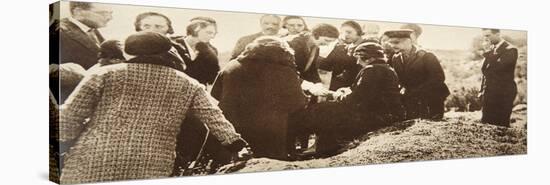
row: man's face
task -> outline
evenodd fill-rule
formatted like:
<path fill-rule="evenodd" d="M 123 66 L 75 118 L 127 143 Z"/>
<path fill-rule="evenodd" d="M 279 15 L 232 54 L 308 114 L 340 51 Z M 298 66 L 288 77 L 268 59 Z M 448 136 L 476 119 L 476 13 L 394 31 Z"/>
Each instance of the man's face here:
<path fill-rule="evenodd" d="M 266 16 L 261 20 L 261 24 L 262 32 L 266 35 L 274 35 L 278 33 L 280 28 L 280 19 L 276 17 L 272 16 Z"/>
<path fill-rule="evenodd" d="M 86 10 L 79 8 L 74 9 L 74 13 L 78 18 L 78 20 L 90 27 L 93 28 L 101 28 L 106 26 L 108 22 L 112 19 L 112 14 L 113 12 L 109 5 L 99 4 L 94 3 L 89 10 Z"/>
<path fill-rule="evenodd" d="M 300 19 L 290 19 L 286 21 L 286 25 L 285 26 L 290 34 L 292 35 L 297 34 L 303 31 L 304 31 L 305 27 L 305 23 Z"/>
<path fill-rule="evenodd" d="M 342 26 L 340 29 L 341 37 L 341 41 L 342 39 L 345 43 L 350 44 L 355 42 L 361 38 L 360 34 L 359 36 L 357 32 L 354 28 L 353 28 L 349 26 Z"/>
<path fill-rule="evenodd" d="M 318 46 L 325 46 L 335 41 L 336 40 L 338 39 L 336 38 L 321 36 L 317 39 L 315 39 L 315 44 Z"/>
<path fill-rule="evenodd" d="M 389 37 L 385 35 L 383 35 L 380 39 L 381 46 L 383 47 L 384 51 L 392 51 L 393 53 L 393 48 L 391 46 L 389 42 Z"/>
<path fill-rule="evenodd" d="M 147 17 L 146 17 L 140 21 L 140 29 L 144 31 L 147 31 L 159 33 L 165 35 L 166 35 L 169 29 L 168 23 L 166 19 L 160 16 L 149 16 Z"/>
<path fill-rule="evenodd" d="M 498 43 L 500 40 L 500 33 L 494 33 L 490 30 L 483 30 L 482 33 L 484 39 L 492 44 L 498 44 Z"/>
<path fill-rule="evenodd" d="M 199 41 L 207 43 L 215 37 L 216 33 L 216 27 L 214 25 L 210 25 L 202 29 L 201 29 L 197 32 L 197 36 L 199 40 Z"/>
<path fill-rule="evenodd" d="M 409 51 L 412 47 L 412 40 L 409 38 L 389 38 L 388 42 L 393 51 L 397 53 L 398 52 L 405 52 Z"/>

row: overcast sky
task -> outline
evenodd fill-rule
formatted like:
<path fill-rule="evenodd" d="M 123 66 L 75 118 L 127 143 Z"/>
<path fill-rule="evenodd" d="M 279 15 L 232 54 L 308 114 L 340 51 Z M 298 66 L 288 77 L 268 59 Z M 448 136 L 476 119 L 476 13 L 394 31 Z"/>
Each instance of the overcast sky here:
<path fill-rule="evenodd" d="M 167 8 L 140 6 L 123 5 L 112 5 L 113 11 L 113 19 L 108 23 L 107 27 L 100 29 L 101 33 L 108 39 L 117 39 L 123 41 L 129 35 L 134 32 L 133 22 L 138 14 L 149 11 L 158 12 L 166 15 L 172 20 L 173 26 L 177 35 L 184 35 L 186 27 L 190 18 L 197 16 L 205 16 L 214 18 L 218 24 L 218 34 L 212 42 L 221 52 L 230 51 L 234 46 L 237 40 L 242 36 L 258 32 L 260 31 L 259 20 L 262 14 L 257 14 L 219 11 L 195 10 L 176 8 Z M 473 37 L 477 36 L 481 33 L 479 28 L 442 26 L 428 25 L 420 24 L 423 29 L 423 32 L 418 42 L 424 47 L 430 49 L 455 49 L 464 50 L 469 48 Z M 332 24 L 338 27 L 342 22 L 347 21 L 342 19 L 333 19 L 305 17 L 306 22 L 310 28 L 319 23 L 327 23 Z M 402 25 L 401 23 L 365 21 L 355 20 L 361 24 L 370 23 L 376 23 L 382 32 L 389 29 L 395 29 Z M 503 30 L 503 33 L 515 37 L 526 37 L 527 33 L 523 31 Z M 68 4 L 61 5 L 61 18 L 69 16 Z"/>

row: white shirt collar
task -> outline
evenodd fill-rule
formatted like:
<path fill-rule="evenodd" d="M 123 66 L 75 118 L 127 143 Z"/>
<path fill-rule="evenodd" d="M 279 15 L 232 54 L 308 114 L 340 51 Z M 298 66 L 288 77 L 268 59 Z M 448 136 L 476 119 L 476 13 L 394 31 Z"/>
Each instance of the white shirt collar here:
<path fill-rule="evenodd" d="M 70 17 L 68 18 L 69 20 L 70 21 L 79 27 L 82 31 L 86 33 L 87 32 L 91 29 L 90 27 L 73 18 L 74 17 Z"/>
<path fill-rule="evenodd" d="M 505 41 L 504 39 L 500 39 L 502 40 L 497 44 L 496 43 L 494 50 L 495 48 L 495 52 Z"/>
<path fill-rule="evenodd" d="M 190 46 L 188 42 L 184 40 L 184 42 L 186 46 L 188 49 L 188 50 L 191 60 L 195 60 L 195 59 L 197 56 L 197 54 L 194 49 Z"/>

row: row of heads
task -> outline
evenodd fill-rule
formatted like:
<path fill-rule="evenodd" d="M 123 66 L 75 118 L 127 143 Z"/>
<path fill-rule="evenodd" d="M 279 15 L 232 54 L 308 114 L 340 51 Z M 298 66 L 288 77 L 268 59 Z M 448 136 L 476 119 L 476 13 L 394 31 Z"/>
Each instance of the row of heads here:
<path fill-rule="evenodd" d="M 136 56 L 153 55 L 161 55 L 170 51 L 173 46 L 173 41 L 169 38 L 157 32 L 143 31 L 139 31 L 127 37 L 124 44 L 124 50 L 127 54 Z M 268 52 L 280 51 L 290 56 L 294 54 L 293 49 L 289 46 L 288 42 L 280 37 L 274 36 L 261 36 L 248 45 L 244 53 L 251 54 L 261 50 Z M 359 59 L 376 58 L 384 58 L 384 50 L 380 44 L 374 41 L 366 41 L 353 48 L 351 55 Z"/>
<path fill-rule="evenodd" d="M 113 11 L 108 5 L 104 4 L 85 2 L 70 2 L 69 6 L 71 14 L 78 19 L 89 26 L 95 28 L 103 27 L 112 19 L 111 15 Z M 274 35 L 278 33 L 281 28 L 286 29 L 289 34 L 297 34 L 306 31 L 311 31 L 303 17 L 297 16 L 287 16 L 283 18 L 277 15 L 265 14 L 260 19 L 260 26 L 264 35 Z M 174 30 L 171 19 L 166 15 L 156 12 L 147 12 L 137 15 L 134 22 L 135 31 L 155 31 L 164 34 L 174 34 Z M 214 30 L 214 36 L 217 32 L 217 28 L 216 19 L 201 16 L 190 19 L 190 23 L 186 29 L 186 35 L 197 36 L 199 30 L 207 27 L 212 26 Z M 350 32 L 349 34 L 357 36 L 361 36 L 366 35 L 365 26 L 353 20 L 349 20 L 341 24 L 341 33 Z M 422 28 L 416 24 L 405 24 L 400 28 L 413 30 L 416 38 L 422 33 Z M 333 36 L 337 35 L 338 29 L 325 31 L 327 35 Z M 379 30 L 378 26 L 373 24 L 374 29 Z M 314 36 L 319 34 L 312 33 Z"/>
<path fill-rule="evenodd" d="M 98 28 L 106 26 L 107 22 L 111 20 L 113 12 L 110 5 L 106 4 L 86 2 L 69 2 L 69 6 L 72 16 L 80 20 L 89 27 Z M 296 34 L 305 31 L 310 31 L 303 17 L 297 16 L 287 16 L 282 19 L 277 15 L 263 15 L 260 19 L 260 26 L 264 35 L 274 35 L 278 33 L 280 28 L 284 28 L 288 30 L 289 34 Z M 145 29 L 149 29 L 165 34 L 174 34 L 171 20 L 165 15 L 155 12 L 146 12 L 137 16 L 134 25 L 136 31 L 141 31 Z M 199 30 L 203 29 L 209 26 L 213 28 L 207 39 L 212 39 L 217 32 L 217 28 L 216 21 L 209 17 L 195 17 L 190 20 L 191 24 L 189 24 L 186 30 L 188 35 L 197 36 Z M 345 35 L 363 36 L 368 32 L 368 28 L 352 20 L 342 23 L 341 28 L 348 28 L 347 30 L 355 30 L 348 34 L 346 30 L 340 31 Z M 399 28 L 413 30 L 412 38 L 414 42 L 423 32 L 422 28 L 417 24 L 404 24 Z M 484 31 L 483 36 L 488 40 L 497 40 L 500 35 L 500 30 L 496 29 L 485 28 L 482 30 L 490 30 L 485 33 Z M 145 25 L 144 20 L 148 18 L 161 18 L 164 24 L 151 24 Z M 373 24 L 374 30 L 379 30 L 378 26 Z M 335 35 L 334 30 L 332 30 L 332 36 Z"/>

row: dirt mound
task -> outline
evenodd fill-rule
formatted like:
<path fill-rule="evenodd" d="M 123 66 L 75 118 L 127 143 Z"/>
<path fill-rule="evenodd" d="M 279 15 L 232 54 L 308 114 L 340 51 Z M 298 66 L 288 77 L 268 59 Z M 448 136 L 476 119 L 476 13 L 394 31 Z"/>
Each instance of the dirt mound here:
<path fill-rule="evenodd" d="M 434 160 L 491 156 L 523 154 L 527 154 L 527 136 L 526 109 L 517 109 L 512 116 L 512 124 L 511 128 L 500 127 L 479 123 L 481 112 L 446 112 L 446 118 L 442 121 L 417 120 L 395 124 L 394 126 L 370 133 L 356 140 L 355 144 L 349 144 L 352 148 L 339 155 L 328 158 L 289 162 L 263 158 L 252 159 L 240 165 L 238 172 L 250 172 L 297 169 L 358 165 L 401 162 L 406 161 Z M 228 173 L 234 170 L 230 165 L 221 169 L 218 173 Z"/>

